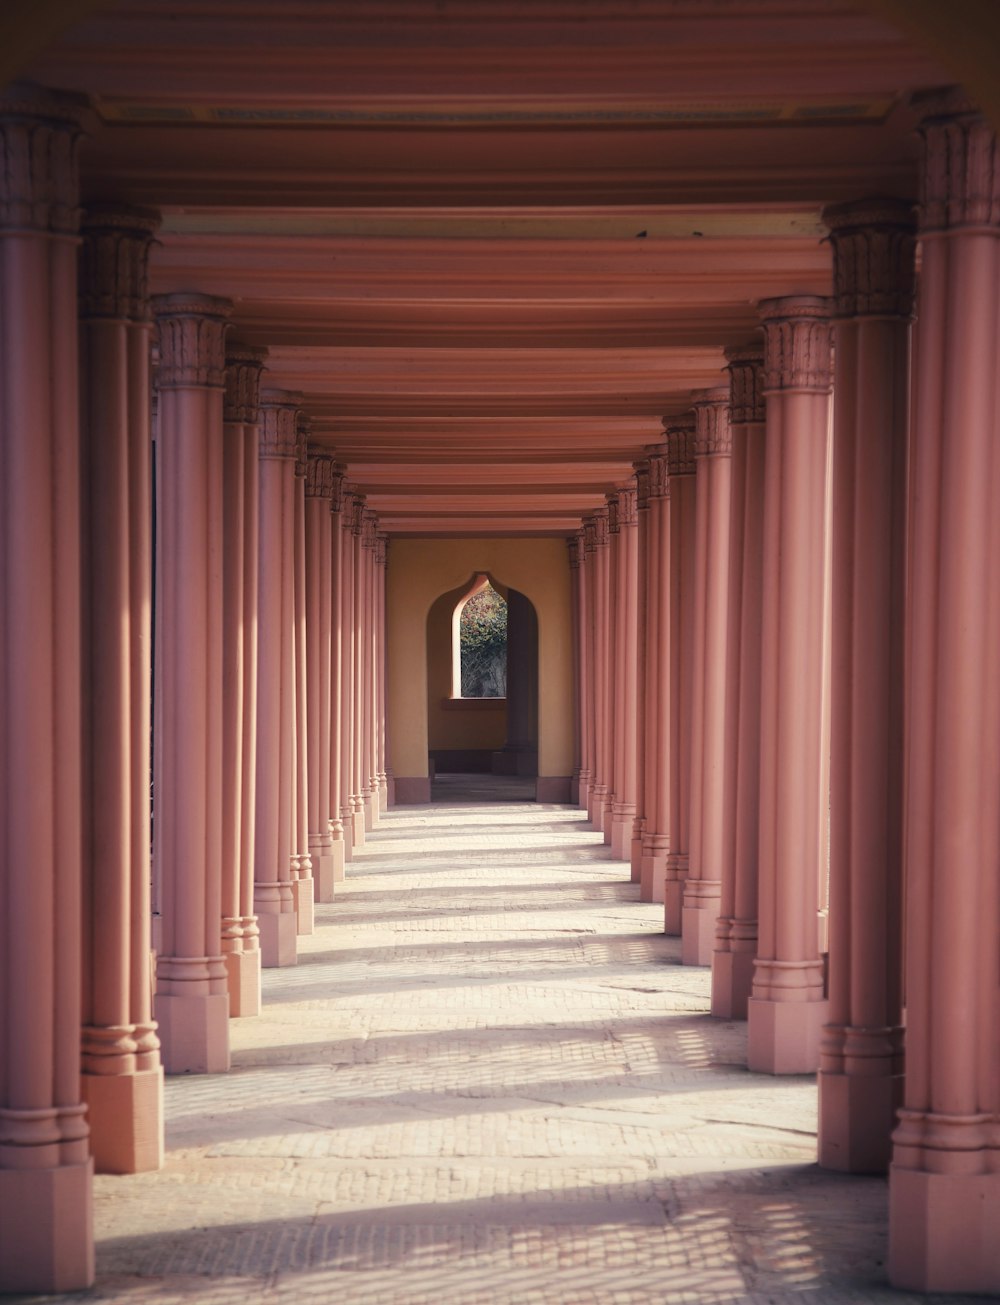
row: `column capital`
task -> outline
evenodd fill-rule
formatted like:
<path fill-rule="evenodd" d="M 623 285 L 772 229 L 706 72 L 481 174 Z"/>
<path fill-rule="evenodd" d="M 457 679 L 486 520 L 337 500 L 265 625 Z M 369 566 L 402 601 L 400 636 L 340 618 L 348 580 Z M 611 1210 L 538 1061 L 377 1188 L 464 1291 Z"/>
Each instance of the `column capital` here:
<path fill-rule="evenodd" d="M 234 424 L 253 425 L 259 420 L 260 380 L 267 354 L 267 349 L 228 342 L 225 353 L 225 364 L 226 368 L 224 406 L 224 422 Z"/>
<path fill-rule="evenodd" d="M 151 303 L 158 323 L 159 355 L 156 382 L 158 389 L 191 388 L 225 388 L 225 332 L 232 305 L 229 300 L 202 294 L 182 292 L 155 296 Z"/>
<path fill-rule="evenodd" d="M 263 459 L 294 459 L 297 454 L 297 414 L 300 398 L 296 392 L 268 389 L 260 393 L 260 433 L 259 456 Z"/>
<path fill-rule="evenodd" d="M 387 564 L 387 560 L 389 544 L 389 537 L 385 532 L 379 531 L 376 536 L 375 547 L 375 564 L 383 567 Z"/>
<path fill-rule="evenodd" d="M 665 444 L 651 452 L 648 460 L 649 468 L 649 500 L 670 498 L 669 450 Z"/>
<path fill-rule="evenodd" d="M 912 316 L 915 274 L 916 220 L 911 203 L 893 198 L 875 197 L 859 201 L 829 206 L 823 212 L 823 220 L 830 230 L 834 270 L 834 312 L 837 317 L 906 317 Z"/>
<path fill-rule="evenodd" d="M 331 512 L 339 514 L 343 511 L 345 496 L 345 479 L 343 466 L 335 462 L 333 471 L 331 487 Z"/>
<path fill-rule="evenodd" d="M 351 532 L 355 537 L 360 538 L 362 534 L 363 524 L 363 517 L 366 501 L 365 496 L 358 493 L 352 488 L 349 495 L 347 504 L 348 518 L 348 525 Z"/>
<path fill-rule="evenodd" d="M 156 210 L 120 206 L 102 205 L 88 208 L 83 214 L 81 225 L 82 237 L 79 268 L 79 305 L 81 320 L 149 321 L 152 317 L 148 291 L 148 265 L 149 253 L 161 217 Z"/>
<path fill-rule="evenodd" d="M 695 471 L 694 443 L 695 439 L 695 418 L 693 412 L 664 422 L 664 428 L 666 435 L 667 463 L 667 474 L 672 477 L 676 476 L 693 475 Z"/>
<path fill-rule="evenodd" d="M 608 531 L 610 535 L 618 535 L 620 524 L 619 517 L 619 502 L 617 492 L 605 495 L 608 526 Z"/>
<path fill-rule="evenodd" d="M 764 330 L 764 393 L 795 391 L 828 394 L 832 387 L 832 336 L 830 317 L 833 300 L 821 296 L 801 295 L 760 301 L 759 308 Z"/>
<path fill-rule="evenodd" d="M 638 525 L 638 515 L 637 488 L 633 485 L 626 485 L 618 491 L 618 505 L 617 509 L 619 528 Z"/>
<path fill-rule="evenodd" d="M 567 537 L 566 541 L 569 555 L 569 566 L 572 571 L 578 570 L 583 560 L 584 544 L 583 530 L 581 529 Z"/>
<path fill-rule="evenodd" d="M 637 501 L 637 511 L 647 510 L 650 493 L 650 467 L 649 458 L 632 462 L 635 473 Z"/>
<path fill-rule="evenodd" d="M 609 526 L 609 516 L 607 506 L 595 510 L 590 519 L 593 525 L 594 535 L 594 548 L 606 547 L 610 542 Z"/>
<path fill-rule="evenodd" d="M 78 148 L 81 137 L 87 133 L 92 112 L 89 98 L 80 94 L 52 91 L 30 83 L 14 83 L 0 94 L 0 231 L 30 231 L 73 236 L 79 228 L 78 183 Z"/>
<path fill-rule="evenodd" d="M 362 523 L 361 536 L 362 546 L 371 550 L 375 549 L 378 530 L 378 517 L 375 511 L 366 507 L 362 514 Z"/>
<path fill-rule="evenodd" d="M 922 235 L 939 234 L 958 228 L 1000 229 L 1000 153 L 995 130 L 961 88 L 955 87 L 914 100 L 925 112 L 918 129 L 924 141 L 924 157 L 921 175 L 920 231 Z"/>
<path fill-rule="evenodd" d="M 732 425 L 763 423 L 765 419 L 765 403 L 763 393 L 763 343 L 739 347 L 727 348 L 725 352 L 730 379 L 730 421 Z"/>
<path fill-rule="evenodd" d="M 295 473 L 297 477 L 305 479 L 307 475 L 308 451 L 308 444 L 311 427 L 311 423 L 307 414 L 302 410 L 301 405 L 296 414 L 296 422 Z"/>
<path fill-rule="evenodd" d="M 596 525 L 592 517 L 588 517 L 583 522 L 581 528 L 583 535 L 585 555 L 594 552 L 596 547 Z"/>
<path fill-rule="evenodd" d="M 730 456 L 732 449 L 732 442 L 729 407 L 730 391 L 728 386 L 717 386 L 694 395 L 695 426 L 693 444 L 694 458 L 713 456 Z"/>
<path fill-rule="evenodd" d="M 330 455 L 309 449 L 306 461 L 305 492 L 307 498 L 332 499 L 337 465 L 335 459 Z"/>

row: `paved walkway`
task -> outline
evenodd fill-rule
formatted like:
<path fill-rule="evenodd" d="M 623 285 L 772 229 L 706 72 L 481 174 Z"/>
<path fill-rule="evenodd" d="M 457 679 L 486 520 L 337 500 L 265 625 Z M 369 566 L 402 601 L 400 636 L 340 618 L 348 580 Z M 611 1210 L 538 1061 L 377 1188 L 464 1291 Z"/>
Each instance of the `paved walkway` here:
<path fill-rule="evenodd" d="M 233 1023 L 233 1071 L 227 1076 L 169 1079 L 167 1087 L 168 1162 L 161 1174 L 97 1179 L 98 1286 L 78 1298 L 89 1301 L 376 1305 L 603 1305 L 607 1303 L 919 1301 L 884 1286 L 886 1184 L 822 1173 L 814 1164 L 816 1091 L 811 1079 L 767 1079 L 744 1069 L 744 1028 L 707 1017 L 708 971 L 680 967 L 678 941 L 663 937 L 661 908 L 639 904 L 635 888 L 576 810 L 508 800 L 462 808 L 445 782 L 441 803 L 391 811 L 355 863 L 335 905 L 319 907 L 316 935 L 303 939 L 297 968 L 265 972 L 265 1015 Z"/>

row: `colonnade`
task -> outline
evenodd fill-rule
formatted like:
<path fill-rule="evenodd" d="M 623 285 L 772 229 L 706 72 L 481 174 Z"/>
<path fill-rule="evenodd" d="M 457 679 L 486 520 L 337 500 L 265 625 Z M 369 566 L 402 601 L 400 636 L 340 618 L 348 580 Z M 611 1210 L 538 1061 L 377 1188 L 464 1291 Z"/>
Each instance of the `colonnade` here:
<path fill-rule="evenodd" d="M 665 933 L 680 935 L 682 963 L 712 966 L 712 1015 L 748 1021 L 748 1067 L 773 1074 L 819 1073 L 819 1163 L 834 1170 L 890 1174 L 890 1281 L 917 1290 L 1000 1292 L 1000 818 L 1000 557 L 997 363 L 1000 346 L 1000 163 L 995 132 L 957 91 L 926 100 L 921 204 L 874 198 L 827 208 L 834 296 L 794 295 L 760 302 L 760 341 L 727 349 L 728 386 L 694 394 L 689 414 L 665 421 L 665 437 L 570 540 L 579 681 L 579 802 L 638 882 L 642 900 L 664 903 Z M 615 813 L 633 813 L 633 838 L 623 838 Z M 913 312 L 919 246 L 919 314 Z"/>
<path fill-rule="evenodd" d="M 229 1064 L 229 1019 L 261 1010 L 261 967 L 295 964 L 298 936 L 312 931 L 314 901 L 327 901 L 390 797 L 385 751 L 384 614 L 386 536 L 331 454 L 311 446 L 301 395 L 261 387 L 267 353 L 230 337 L 230 302 L 194 291 L 149 298 L 147 265 L 159 215 L 115 206 L 78 209 L 76 151 L 88 111 L 71 95 L 13 89 L 0 104 L 0 511 L 0 659 L 0 1291 L 65 1291 L 93 1281 L 92 1174 L 154 1170 L 163 1162 L 163 1073 L 225 1071 Z"/>

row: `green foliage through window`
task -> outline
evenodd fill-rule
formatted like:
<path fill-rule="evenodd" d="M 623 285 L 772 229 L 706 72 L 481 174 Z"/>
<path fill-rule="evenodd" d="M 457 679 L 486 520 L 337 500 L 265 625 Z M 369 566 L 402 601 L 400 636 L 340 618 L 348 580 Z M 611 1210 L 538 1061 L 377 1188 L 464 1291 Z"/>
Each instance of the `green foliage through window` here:
<path fill-rule="evenodd" d="M 506 697 L 507 625 L 507 603 L 497 591 L 488 586 L 467 600 L 460 613 L 461 693 L 463 697 L 477 698 Z"/>

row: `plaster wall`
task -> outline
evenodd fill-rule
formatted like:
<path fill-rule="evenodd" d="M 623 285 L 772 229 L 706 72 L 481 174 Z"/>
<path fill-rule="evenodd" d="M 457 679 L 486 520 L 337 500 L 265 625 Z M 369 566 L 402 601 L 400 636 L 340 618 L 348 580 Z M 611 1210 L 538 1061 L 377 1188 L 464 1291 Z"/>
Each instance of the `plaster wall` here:
<path fill-rule="evenodd" d="M 388 712 L 392 771 L 397 777 L 427 777 L 428 766 L 427 618 L 432 605 L 441 595 L 466 584 L 474 572 L 486 571 L 501 585 L 518 589 L 530 599 L 537 613 L 539 644 L 539 777 L 569 777 L 573 763 L 573 697 L 569 558 L 562 538 L 514 538 L 392 539 L 387 570 Z"/>

